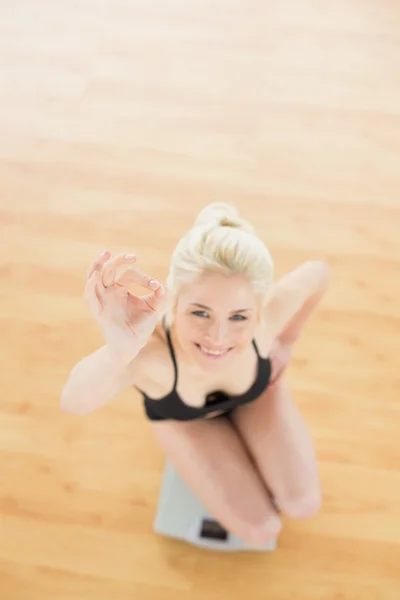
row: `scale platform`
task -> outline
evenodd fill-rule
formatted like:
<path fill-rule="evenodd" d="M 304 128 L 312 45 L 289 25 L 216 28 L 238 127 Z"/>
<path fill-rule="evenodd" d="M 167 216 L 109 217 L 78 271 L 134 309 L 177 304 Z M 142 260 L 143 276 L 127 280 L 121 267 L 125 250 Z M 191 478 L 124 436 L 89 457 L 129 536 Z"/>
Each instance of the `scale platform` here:
<path fill-rule="evenodd" d="M 264 546 L 250 546 L 231 533 L 225 530 L 208 512 L 197 498 L 189 489 L 179 476 L 171 463 L 167 461 L 164 470 L 156 516 L 154 524 L 154 529 L 158 534 L 184 541 L 195 546 L 210 549 L 224 551 L 253 551 L 262 552 L 276 550 L 276 539 Z"/>

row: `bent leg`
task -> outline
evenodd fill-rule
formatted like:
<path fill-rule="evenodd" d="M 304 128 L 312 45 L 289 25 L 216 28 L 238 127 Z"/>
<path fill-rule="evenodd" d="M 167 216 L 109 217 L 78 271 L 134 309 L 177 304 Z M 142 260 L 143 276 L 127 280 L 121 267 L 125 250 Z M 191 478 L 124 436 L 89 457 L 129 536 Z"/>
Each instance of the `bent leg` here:
<path fill-rule="evenodd" d="M 313 444 L 301 415 L 291 396 L 290 390 L 285 378 L 281 377 L 261 397 L 251 404 L 240 407 L 235 411 L 232 420 L 240 433 L 273 497 L 276 504 L 283 513 L 294 518 L 308 518 L 319 510 L 321 502 L 321 495 L 315 454 Z"/>
<path fill-rule="evenodd" d="M 264 484 L 246 451 L 240 438 L 228 419 L 219 419 L 184 422 L 165 421 L 153 423 L 153 430 L 166 455 L 186 484 L 220 524 L 243 541 L 251 545 L 263 545 L 274 539 L 280 529 L 280 520 L 270 500 Z"/>

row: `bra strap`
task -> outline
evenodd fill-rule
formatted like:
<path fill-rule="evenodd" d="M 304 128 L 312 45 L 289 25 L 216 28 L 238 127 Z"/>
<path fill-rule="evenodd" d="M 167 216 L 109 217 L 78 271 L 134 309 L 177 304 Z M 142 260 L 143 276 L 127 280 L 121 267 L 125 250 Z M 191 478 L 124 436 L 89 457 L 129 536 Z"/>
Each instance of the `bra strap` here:
<path fill-rule="evenodd" d="M 254 338 L 252 341 L 252 343 L 258 357 L 259 358 L 261 359 L 262 357 L 260 355 L 258 347 Z"/>
<path fill-rule="evenodd" d="M 177 384 L 178 374 L 178 370 L 176 357 L 171 338 L 169 328 L 165 325 L 165 321 L 163 321 L 163 324 L 166 335 L 170 353 L 173 362 L 174 368 L 174 380 L 173 389 L 175 389 Z"/>

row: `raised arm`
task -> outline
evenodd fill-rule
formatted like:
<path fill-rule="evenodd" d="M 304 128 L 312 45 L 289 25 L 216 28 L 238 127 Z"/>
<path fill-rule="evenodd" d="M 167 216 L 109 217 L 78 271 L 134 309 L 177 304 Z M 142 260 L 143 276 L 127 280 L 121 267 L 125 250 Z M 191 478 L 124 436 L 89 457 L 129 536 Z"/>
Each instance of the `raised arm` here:
<path fill-rule="evenodd" d="M 136 375 L 143 366 L 148 349 L 148 342 L 156 326 L 159 312 L 164 304 L 165 290 L 161 284 L 131 266 L 136 260 L 135 256 L 119 256 L 111 259 L 109 253 L 104 253 L 89 269 L 85 290 L 85 299 L 106 341 L 105 345 L 80 361 L 73 367 L 61 395 L 61 410 L 80 415 L 90 413 L 110 400 L 125 388 L 134 384 Z M 133 282 L 148 289 L 149 293 L 144 296 L 137 296 L 131 293 L 128 288 Z M 121 275 L 117 273 L 118 268 L 125 268 Z"/>
<path fill-rule="evenodd" d="M 320 302 L 327 288 L 330 277 L 330 269 L 325 261 L 307 261 L 278 281 L 273 288 L 265 310 L 266 323 L 268 324 L 268 331 L 271 331 L 273 338 L 277 338 L 283 343 L 291 343 L 297 340 L 305 323 Z"/>
<path fill-rule="evenodd" d="M 140 369 L 139 360 L 133 358 L 131 362 L 126 364 L 113 355 L 108 346 L 104 345 L 93 353 L 81 359 L 72 369 L 62 390 L 60 405 L 62 411 L 81 416 L 91 413 L 110 401 L 129 386 L 135 384 L 135 375 Z"/>

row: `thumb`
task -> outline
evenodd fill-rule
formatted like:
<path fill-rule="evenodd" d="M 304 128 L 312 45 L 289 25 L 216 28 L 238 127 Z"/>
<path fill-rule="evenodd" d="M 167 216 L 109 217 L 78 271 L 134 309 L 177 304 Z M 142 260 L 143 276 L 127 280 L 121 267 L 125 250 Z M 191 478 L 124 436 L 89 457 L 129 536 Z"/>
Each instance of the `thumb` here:
<path fill-rule="evenodd" d="M 149 294 L 143 297 L 143 299 L 148 306 L 154 311 L 157 312 L 161 310 L 165 305 L 167 296 L 165 287 L 159 283 L 157 288 Z"/>

